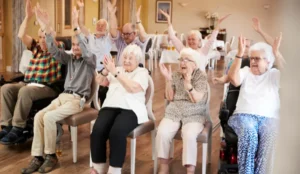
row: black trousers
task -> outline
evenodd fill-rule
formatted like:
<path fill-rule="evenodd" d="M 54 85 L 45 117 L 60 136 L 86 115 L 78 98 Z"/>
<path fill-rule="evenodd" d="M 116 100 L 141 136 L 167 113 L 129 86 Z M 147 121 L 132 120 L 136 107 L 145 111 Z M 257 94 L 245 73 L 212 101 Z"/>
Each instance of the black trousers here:
<path fill-rule="evenodd" d="M 92 161 L 95 163 L 106 163 L 107 156 L 106 155 L 106 143 L 109 138 L 110 152 L 109 158 L 110 160 L 110 166 L 122 168 L 125 159 L 126 153 L 126 147 L 127 141 L 126 139 L 129 133 L 135 129 L 138 125 L 137 117 L 135 113 L 131 110 L 127 110 L 115 108 L 104 108 L 99 111 L 99 115 L 94 125 L 93 130 L 91 136 L 91 149 Z"/>

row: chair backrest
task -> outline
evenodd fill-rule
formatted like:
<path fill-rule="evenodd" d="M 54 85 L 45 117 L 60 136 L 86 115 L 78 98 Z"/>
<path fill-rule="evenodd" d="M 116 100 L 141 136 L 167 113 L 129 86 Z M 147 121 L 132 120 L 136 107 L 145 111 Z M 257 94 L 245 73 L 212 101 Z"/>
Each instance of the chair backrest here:
<path fill-rule="evenodd" d="M 151 47 L 149 51 L 153 51 L 155 49 L 155 45 L 157 41 L 157 36 L 155 35 L 153 36 L 152 37 L 152 43 Z"/>
<path fill-rule="evenodd" d="M 235 36 L 232 36 L 230 42 L 229 42 L 231 49 L 233 47 L 234 39 L 235 41 Z"/>
<path fill-rule="evenodd" d="M 93 101 L 94 101 L 95 96 L 96 97 L 98 98 L 98 92 L 99 86 L 97 82 L 96 81 L 96 77 L 98 73 L 97 72 L 96 70 L 92 79 L 91 88 L 91 93 L 89 98 L 87 99 L 86 104 L 88 104 L 88 105 Z"/>
<path fill-rule="evenodd" d="M 153 101 L 154 91 L 154 84 L 152 79 L 150 75 L 148 77 L 148 87 L 146 91 L 145 98 L 146 99 L 145 102 L 146 106 L 149 119 L 153 121 L 155 120 L 155 117 L 152 110 Z"/>
<path fill-rule="evenodd" d="M 207 81 L 207 86 L 208 96 L 206 106 L 206 116 L 208 121 L 212 123 L 212 121 L 210 115 L 210 104 L 211 92 L 209 83 Z"/>
<path fill-rule="evenodd" d="M 148 51 L 151 47 L 152 43 L 152 41 L 151 37 L 148 37 L 146 41 L 145 42 L 145 46 L 142 48 L 143 60 L 140 61 L 140 63 L 142 63 L 145 68 L 145 56 Z"/>
<path fill-rule="evenodd" d="M 182 43 L 185 41 L 185 36 L 183 32 L 180 36 L 180 39 Z"/>

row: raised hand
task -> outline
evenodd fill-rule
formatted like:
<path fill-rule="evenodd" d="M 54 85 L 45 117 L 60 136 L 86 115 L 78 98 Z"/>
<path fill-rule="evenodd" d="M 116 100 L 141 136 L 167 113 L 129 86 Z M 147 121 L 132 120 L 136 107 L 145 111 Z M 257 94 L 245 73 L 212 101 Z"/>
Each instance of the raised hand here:
<path fill-rule="evenodd" d="M 79 26 L 78 20 L 79 18 L 79 13 L 77 9 L 76 10 L 76 6 L 73 7 L 72 16 L 72 20 L 73 28 L 75 28 Z"/>
<path fill-rule="evenodd" d="M 260 32 L 261 32 L 261 27 L 260 22 L 258 18 L 254 17 L 253 19 L 252 17 L 253 27 L 255 30 L 255 31 Z"/>
<path fill-rule="evenodd" d="M 168 68 L 166 68 L 164 64 L 160 64 L 159 67 L 160 65 L 160 70 L 163 75 L 166 79 L 166 80 L 170 80 L 168 81 L 172 80 L 172 73 L 171 66 L 170 64 Z"/>
<path fill-rule="evenodd" d="M 232 14 L 228 14 L 224 16 L 220 18 L 219 18 L 216 28 L 216 29 L 220 29 L 220 24 Z"/>
<path fill-rule="evenodd" d="M 111 14 L 115 14 L 116 12 L 116 4 L 115 0 L 112 4 L 109 0 L 107 3 L 107 5 L 108 9 Z"/>
<path fill-rule="evenodd" d="M 279 49 L 281 42 L 282 38 L 282 34 L 280 31 L 279 37 L 276 37 L 272 46 L 273 50 L 273 54 L 276 56 L 280 55 L 279 54 Z"/>
<path fill-rule="evenodd" d="M 35 14 L 34 9 L 35 8 L 32 8 L 31 0 L 26 0 L 26 17 L 30 18 Z"/>
<path fill-rule="evenodd" d="M 80 8 L 84 7 L 84 3 L 83 0 L 78 0 L 77 3 L 78 7 Z"/>
<path fill-rule="evenodd" d="M 105 69 L 109 71 L 110 73 L 115 74 L 116 74 L 116 69 L 114 61 L 110 58 L 109 59 L 106 55 L 104 58 L 104 61 L 103 61 Z"/>
<path fill-rule="evenodd" d="M 140 20 L 141 6 L 139 6 L 138 11 L 137 9 L 136 16 L 137 22 L 141 21 Z"/>
<path fill-rule="evenodd" d="M 46 27 L 50 25 L 50 19 L 47 12 L 43 11 L 40 6 L 38 2 L 35 9 L 35 14 L 38 22 L 42 30 L 45 30 Z"/>
<path fill-rule="evenodd" d="M 171 23 L 170 15 L 167 13 L 160 9 L 160 13 L 164 15 L 167 19 L 168 24 L 170 25 Z"/>
<path fill-rule="evenodd" d="M 243 56 L 245 51 L 246 46 L 245 41 L 246 43 L 246 38 L 242 36 L 242 33 L 239 38 L 238 47 L 238 54 L 236 55 L 241 56 Z"/>

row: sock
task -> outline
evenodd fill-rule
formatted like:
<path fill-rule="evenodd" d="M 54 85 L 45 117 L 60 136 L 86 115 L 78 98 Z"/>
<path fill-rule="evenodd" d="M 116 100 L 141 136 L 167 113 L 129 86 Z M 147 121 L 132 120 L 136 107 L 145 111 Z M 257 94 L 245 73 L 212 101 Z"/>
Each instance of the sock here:
<path fill-rule="evenodd" d="M 93 167 L 99 174 L 106 173 L 107 169 L 107 164 L 105 163 L 93 163 Z"/>
<path fill-rule="evenodd" d="M 43 156 L 33 156 L 36 158 L 40 161 L 44 161 L 44 160 Z"/>
<path fill-rule="evenodd" d="M 122 168 L 115 167 L 109 166 L 108 174 L 121 174 L 121 172 Z"/>

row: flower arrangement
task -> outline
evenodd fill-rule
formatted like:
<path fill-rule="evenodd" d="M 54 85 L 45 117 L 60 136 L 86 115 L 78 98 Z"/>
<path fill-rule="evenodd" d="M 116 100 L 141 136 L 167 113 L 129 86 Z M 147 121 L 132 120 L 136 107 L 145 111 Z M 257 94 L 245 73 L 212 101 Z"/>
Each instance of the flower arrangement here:
<path fill-rule="evenodd" d="M 208 12 L 205 14 L 205 18 L 208 19 L 215 19 L 215 20 L 219 18 L 219 14 L 216 12 L 212 13 Z"/>

